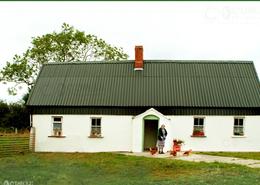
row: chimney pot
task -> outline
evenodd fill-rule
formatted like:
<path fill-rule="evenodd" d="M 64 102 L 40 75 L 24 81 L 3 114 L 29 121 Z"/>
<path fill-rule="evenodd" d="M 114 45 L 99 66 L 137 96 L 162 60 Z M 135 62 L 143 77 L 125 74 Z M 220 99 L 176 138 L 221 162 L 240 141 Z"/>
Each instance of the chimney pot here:
<path fill-rule="evenodd" d="M 143 65 L 144 67 L 143 60 L 143 46 L 135 46 L 135 59 L 134 70 L 143 70 Z"/>

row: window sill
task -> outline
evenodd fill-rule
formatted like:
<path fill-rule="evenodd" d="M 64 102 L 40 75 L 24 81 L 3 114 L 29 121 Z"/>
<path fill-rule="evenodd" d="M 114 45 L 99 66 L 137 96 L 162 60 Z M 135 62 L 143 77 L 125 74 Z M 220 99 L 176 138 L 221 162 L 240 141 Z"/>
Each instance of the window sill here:
<path fill-rule="evenodd" d="M 246 136 L 232 136 L 232 138 L 246 138 Z"/>
<path fill-rule="evenodd" d="M 67 136 L 47 136 L 50 138 L 65 138 Z"/>
<path fill-rule="evenodd" d="M 99 136 L 88 136 L 88 138 L 103 138 L 105 137 Z"/>
<path fill-rule="evenodd" d="M 207 136 L 203 135 L 205 136 L 197 135 L 191 135 L 191 137 L 192 137 L 205 138 Z"/>

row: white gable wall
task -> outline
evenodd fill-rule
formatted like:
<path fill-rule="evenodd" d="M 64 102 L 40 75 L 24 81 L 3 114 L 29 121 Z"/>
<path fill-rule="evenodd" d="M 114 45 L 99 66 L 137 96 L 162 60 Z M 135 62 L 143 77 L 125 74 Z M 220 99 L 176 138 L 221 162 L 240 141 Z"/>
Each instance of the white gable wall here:
<path fill-rule="evenodd" d="M 35 151 L 66 152 L 97 152 L 120 151 L 125 151 L 142 152 L 143 148 L 144 123 L 143 118 L 148 115 L 152 114 L 159 117 L 159 126 L 165 123 L 168 134 L 166 141 L 165 151 L 171 150 L 173 138 L 181 139 L 185 141 L 184 150 L 192 149 L 194 151 L 260 151 L 260 116 L 244 116 L 245 137 L 234 137 L 233 132 L 234 116 L 198 116 L 201 117 L 205 117 L 204 123 L 205 127 L 205 133 L 206 137 L 191 137 L 193 128 L 194 116 L 164 116 L 154 109 L 150 109 L 144 113 L 134 117 L 130 116 L 96 115 L 33 115 L 33 125 L 36 129 L 36 146 Z M 51 138 L 52 128 L 52 116 L 63 116 L 63 123 L 62 127 L 65 138 Z M 89 138 L 91 126 L 91 117 L 101 117 L 102 133 L 103 138 Z"/>

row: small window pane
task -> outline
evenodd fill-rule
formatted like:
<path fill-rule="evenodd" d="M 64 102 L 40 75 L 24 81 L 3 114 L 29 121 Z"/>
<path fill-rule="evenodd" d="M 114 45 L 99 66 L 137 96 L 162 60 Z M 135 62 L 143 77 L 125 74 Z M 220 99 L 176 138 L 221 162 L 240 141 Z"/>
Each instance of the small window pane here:
<path fill-rule="evenodd" d="M 194 125 L 201 126 L 205 125 L 204 124 L 204 119 L 202 118 L 194 118 Z"/>
<path fill-rule="evenodd" d="M 93 126 L 100 126 L 101 122 L 101 119 L 99 118 L 92 118 L 92 123 L 91 121 L 92 125 Z"/>
<path fill-rule="evenodd" d="M 194 125 L 198 125 L 198 118 L 195 118 L 194 121 Z"/>
<path fill-rule="evenodd" d="M 204 119 L 200 118 L 199 121 L 199 125 L 202 125 L 202 127 L 204 123 Z"/>
<path fill-rule="evenodd" d="M 61 123 L 53 123 L 53 129 L 57 129 L 61 130 Z"/>
<path fill-rule="evenodd" d="M 235 119 L 234 121 L 234 125 L 238 125 L 238 119 Z"/>
<path fill-rule="evenodd" d="M 61 117 L 54 117 L 54 121 L 57 122 L 61 122 Z"/>

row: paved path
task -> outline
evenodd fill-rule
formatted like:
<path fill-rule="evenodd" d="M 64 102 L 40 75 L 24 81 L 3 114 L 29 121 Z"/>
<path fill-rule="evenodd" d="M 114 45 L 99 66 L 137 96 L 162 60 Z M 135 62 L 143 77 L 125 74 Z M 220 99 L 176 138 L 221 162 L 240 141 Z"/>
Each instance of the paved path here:
<path fill-rule="evenodd" d="M 213 156 L 211 155 L 192 154 L 188 156 L 182 156 L 180 155 L 176 157 L 174 157 L 168 153 L 164 154 L 158 154 L 152 155 L 148 152 L 141 152 L 139 153 L 120 153 L 122 154 L 136 156 L 141 156 L 153 158 L 162 158 L 173 159 L 189 161 L 198 162 L 214 162 L 227 163 L 243 165 L 253 168 L 260 168 L 260 160 L 244 159 L 232 157 Z"/>

